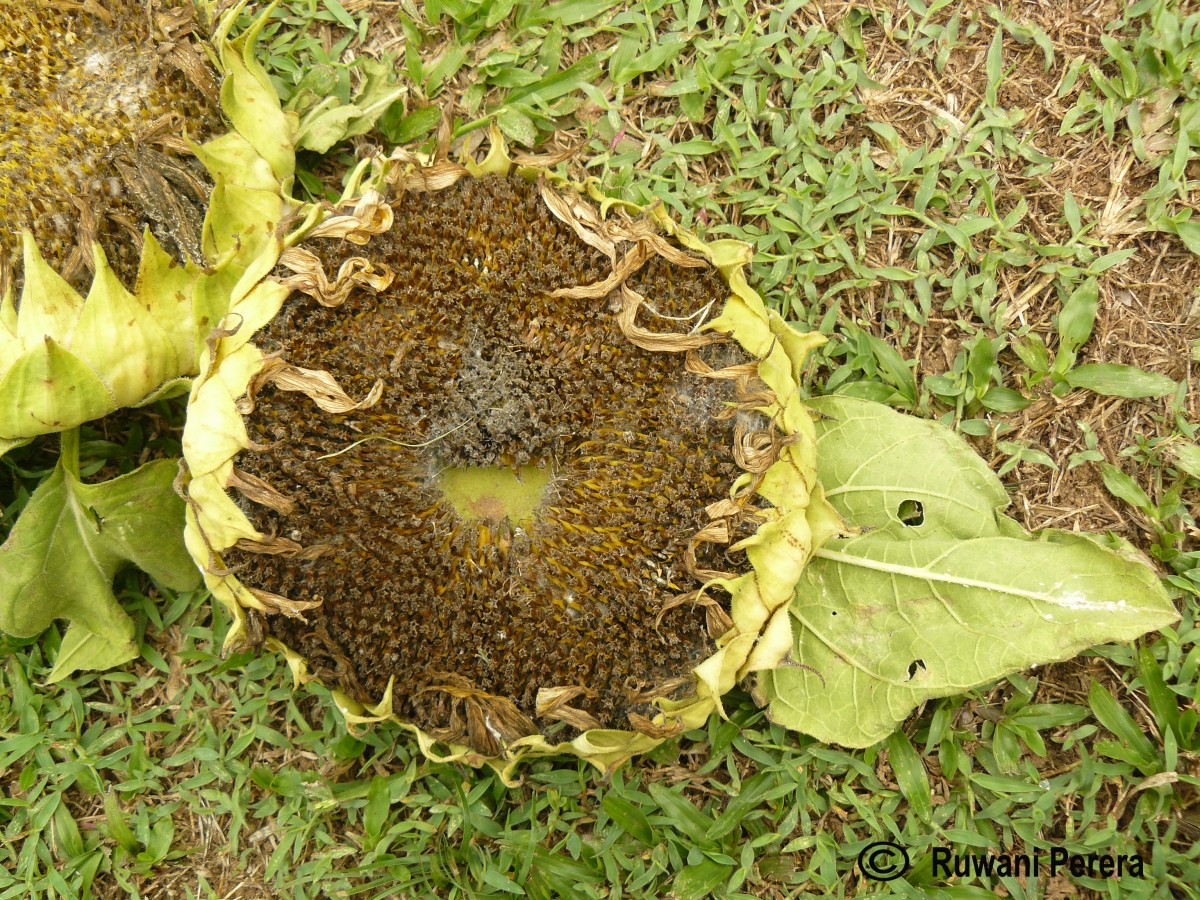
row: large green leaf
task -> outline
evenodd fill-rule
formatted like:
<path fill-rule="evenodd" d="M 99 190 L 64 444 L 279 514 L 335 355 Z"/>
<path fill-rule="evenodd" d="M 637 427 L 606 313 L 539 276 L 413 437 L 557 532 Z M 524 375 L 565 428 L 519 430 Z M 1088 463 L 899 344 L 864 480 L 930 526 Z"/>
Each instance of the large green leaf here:
<path fill-rule="evenodd" d="M 995 517 L 1009 502 L 1005 489 L 991 469 L 953 432 L 927 420 L 895 413 L 879 404 L 838 395 L 809 402 L 818 415 L 818 477 L 829 500 L 846 520 L 863 529 L 874 529 L 901 522 L 902 512 L 909 512 L 909 521 L 922 514 L 929 523 L 898 530 L 897 537 L 914 540 L 930 533 L 933 521 L 946 536 L 965 539 L 995 533 Z"/>
<path fill-rule="evenodd" d="M 939 424 L 898 414 L 884 405 L 846 397 L 825 397 L 810 404 L 823 417 L 818 423 L 818 474 L 833 505 L 862 534 L 824 544 L 807 567 L 791 608 L 794 648 L 784 666 L 761 675 L 758 688 L 772 719 L 790 728 L 847 746 L 867 746 L 887 736 L 915 707 L 927 699 L 957 693 L 1031 666 L 1067 658 L 1096 643 L 1130 640 L 1178 618 L 1154 571 L 1130 552 L 1116 553 L 1086 536 L 1053 530 L 1030 536 L 999 512 L 1007 503 L 1002 486 L 965 442 Z"/>
<path fill-rule="evenodd" d="M 112 593 L 112 580 L 119 568 L 133 563 L 166 587 L 179 590 L 195 588 L 200 579 L 183 543 L 184 505 L 171 488 L 178 468 L 175 460 L 158 460 L 108 482 L 93 485 L 81 483 L 61 465 L 38 487 L 0 551 L 0 630 L 18 637 L 36 637 L 58 618 L 70 621 L 50 681 L 56 680 L 80 669 L 99 669 L 118 665 L 137 655 L 133 623 Z"/>

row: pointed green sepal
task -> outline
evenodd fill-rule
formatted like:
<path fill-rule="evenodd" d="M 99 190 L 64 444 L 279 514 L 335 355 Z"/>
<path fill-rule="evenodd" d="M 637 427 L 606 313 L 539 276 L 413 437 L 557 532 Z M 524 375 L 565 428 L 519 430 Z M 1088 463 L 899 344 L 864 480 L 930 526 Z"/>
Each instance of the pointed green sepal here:
<path fill-rule="evenodd" d="M 24 251 L 23 269 L 24 283 L 17 318 L 16 335 L 24 348 L 35 347 L 42 338 L 48 335 L 69 347 L 76 320 L 84 304 L 83 298 L 46 262 L 29 231 L 23 233 Z"/>
<path fill-rule="evenodd" d="M 194 328 L 192 323 L 193 295 L 198 273 L 194 266 L 178 264 L 161 246 L 151 230 L 146 229 L 143 236 L 143 248 L 134 295 L 139 303 L 143 304 L 154 320 L 160 324 L 170 341 L 177 364 L 174 370 L 181 375 L 194 372 L 195 347 L 193 341 Z"/>
<path fill-rule="evenodd" d="M 0 379 L 0 434 L 7 440 L 26 438 L 62 430 L 110 413 L 118 407 L 113 394 L 89 366 L 51 337 L 45 336 L 39 348 L 26 350 Z"/>
<path fill-rule="evenodd" d="M 158 319 L 126 289 L 109 266 L 99 245 L 95 245 L 96 270 L 91 288 L 79 318 L 72 344 L 72 352 L 87 364 L 108 386 L 117 407 L 133 406 L 166 381 L 191 367 L 187 359 L 182 365 L 175 353 L 174 342 Z"/>
<path fill-rule="evenodd" d="M 18 319 L 14 293 L 10 286 L 0 301 L 0 366 L 4 365 L 2 361 L 7 358 L 10 352 L 17 352 L 16 347 L 18 343 L 17 328 Z"/>

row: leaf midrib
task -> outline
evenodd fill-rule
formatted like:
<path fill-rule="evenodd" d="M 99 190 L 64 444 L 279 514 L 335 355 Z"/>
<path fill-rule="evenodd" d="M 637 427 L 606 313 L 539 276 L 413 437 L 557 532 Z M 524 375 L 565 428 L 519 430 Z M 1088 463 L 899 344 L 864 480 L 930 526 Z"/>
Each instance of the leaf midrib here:
<path fill-rule="evenodd" d="M 958 548 L 953 546 L 926 566 L 908 566 L 875 560 L 822 547 L 817 549 L 814 556 L 834 562 L 931 582 L 938 582 L 996 592 L 1062 607 L 1065 606 L 1049 593 L 1025 590 L 1001 583 L 962 577 L 932 571 L 928 568 Z M 1083 607 L 1092 610 L 1110 610 L 1115 611 L 1120 607 L 1115 603 Z"/>

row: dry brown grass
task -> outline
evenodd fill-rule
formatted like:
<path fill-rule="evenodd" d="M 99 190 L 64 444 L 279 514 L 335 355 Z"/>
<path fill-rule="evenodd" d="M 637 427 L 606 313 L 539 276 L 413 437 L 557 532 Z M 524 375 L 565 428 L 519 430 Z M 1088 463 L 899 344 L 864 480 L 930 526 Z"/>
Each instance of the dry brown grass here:
<path fill-rule="evenodd" d="M 1098 64 L 1106 55 L 1099 41 L 1106 25 L 1119 14 L 1113 0 L 1074 0 L 1066 3 L 1025 1 L 1006 8 L 1011 17 L 1041 26 L 1055 45 L 1055 62 L 1047 71 L 1040 47 L 1005 38 L 1005 64 L 1016 68 L 997 93 L 1000 106 L 1024 110 L 1018 134 L 1055 161 L 1049 172 L 1027 177 L 1025 161 L 1011 157 L 993 161 L 992 170 L 1000 175 L 995 199 L 1001 215 L 1023 198 L 1029 210 L 1021 225 L 1041 242 L 1062 242 L 1071 236 L 1062 218 L 1065 194 L 1101 213 L 1095 234 L 1101 254 L 1133 247 L 1134 256 L 1102 274 L 1096 326 L 1079 362 L 1126 364 L 1188 382 L 1186 415 L 1194 421 L 1200 412 L 1189 348 L 1199 321 L 1200 261 L 1169 234 L 1146 232 L 1136 221 L 1144 192 L 1153 182 L 1153 169 L 1094 131 L 1084 135 L 1058 134 L 1084 79 L 1063 97 L 1057 96 L 1069 63 L 1077 56 Z M 1099 448 L 1111 462 L 1140 435 L 1150 439 L 1174 432 L 1170 399 L 1129 401 L 1078 390 L 1060 399 L 1040 385 L 1035 403 L 1014 419 L 1015 429 L 1004 437 L 1045 451 L 1061 465 L 1057 471 L 1025 463 L 1008 475 L 1019 518 L 1029 529 L 1052 527 L 1116 533 L 1146 550 L 1154 536 L 1147 524 L 1108 493 L 1094 464 L 1066 470 L 1065 459 L 1084 448 L 1081 420 L 1099 435 Z M 986 87 L 985 60 L 995 27 L 984 11 L 992 4 L 982 1 L 950 5 L 934 18 L 945 21 L 954 13 L 983 22 L 974 35 L 960 39 L 940 73 L 927 56 L 912 54 L 877 23 L 863 27 L 871 74 L 885 88 L 867 92 L 864 119 L 892 125 L 908 146 L 941 142 L 948 121 L 967 122 L 983 99 Z M 1063 303 L 1050 281 L 1030 269 L 1003 270 L 1000 299 L 1008 301 L 1003 326 L 1036 332 L 1054 347 L 1052 319 Z M 966 336 L 957 318 L 935 316 L 898 349 L 918 362 L 921 375 L 941 374 L 950 368 Z M 854 298 L 846 313 L 886 340 L 898 341 L 882 327 L 882 291 L 869 289 Z M 897 258 L 895 235 L 883 235 L 869 254 L 893 264 Z M 976 446 L 997 466 L 1007 458 L 991 441 L 979 440 Z M 1127 461 L 1124 468 L 1141 484 L 1153 483 L 1153 472 Z M 1026 373 L 1016 356 L 1008 352 L 1000 362 L 1015 375 Z"/>

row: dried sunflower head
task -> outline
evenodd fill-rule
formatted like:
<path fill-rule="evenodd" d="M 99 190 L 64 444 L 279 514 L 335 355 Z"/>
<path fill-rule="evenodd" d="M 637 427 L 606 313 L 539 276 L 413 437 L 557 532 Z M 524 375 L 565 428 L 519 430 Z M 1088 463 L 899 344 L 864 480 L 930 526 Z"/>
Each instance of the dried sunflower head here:
<path fill-rule="evenodd" d="M 234 14 L 225 18 L 214 36 L 224 80 L 219 86 L 187 0 L 108 0 L 103 4 L 55 4 L 32 0 L 6 0 L 0 10 L 0 219 L 7 225 L 0 239 L 0 454 L 41 434 L 58 431 L 185 387 L 175 381 L 196 371 L 197 352 L 246 272 L 273 266 L 282 246 L 276 226 L 290 213 L 296 122 L 282 111 L 266 76 L 248 51 L 253 33 L 232 45 L 225 39 Z"/>
<path fill-rule="evenodd" d="M 812 547 L 840 527 L 816 483 L 814 431 L 797 389 L 800 366 L 821 337 L 795 332 L 766 307 L 743 278 L 750 248 L 736 242 L 706 243 L 676 228 L 660 210 L 641 211 L 526 169 L 514 175 L 500 144 L 480 167 L 397 159 L 388 179 L 398 195 L 390 206 L 369 194 L 352 213 L 319 226 L 305 246 L 285 253 L 293 299 L 246 304 L 211 343 L 193 390 L 183 445 L 190 473 L 187 540 L 211 590 L 237 617 L 230 642 L 266 639 L 285 650 L 297 676 L 334 681 L 340 706 L 352 723 L 394 718 L 415 731 L 428 755 L 507 765 L 528 754 L 571 751 L 606 769 L 719 709 L 721 695 L 749 672 L 778 664 L 791 646 L 787 604 Z"/>

